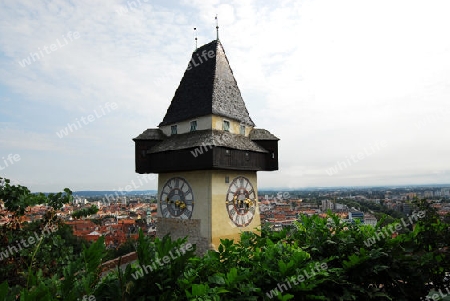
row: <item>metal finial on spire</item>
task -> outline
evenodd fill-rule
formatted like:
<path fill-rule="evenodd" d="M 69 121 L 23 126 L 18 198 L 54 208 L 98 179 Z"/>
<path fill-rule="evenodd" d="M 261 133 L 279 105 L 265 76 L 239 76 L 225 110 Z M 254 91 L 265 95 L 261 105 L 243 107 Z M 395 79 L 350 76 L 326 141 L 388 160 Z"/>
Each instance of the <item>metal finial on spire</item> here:
<path fill-rule="evenodd" d="M 194 27 L 195 42 L 195 50 L 199 49 L 198 48 L 197 43 L 198 37 L 197 39 L 197 34 L 196 27 Z"/>
<path fill-rule="evenodd" d="M 218 20 L 217 13 L 215 18 L 216 22 L 216 30 L 217 40 L 219 40 L 219 31 Z"/>

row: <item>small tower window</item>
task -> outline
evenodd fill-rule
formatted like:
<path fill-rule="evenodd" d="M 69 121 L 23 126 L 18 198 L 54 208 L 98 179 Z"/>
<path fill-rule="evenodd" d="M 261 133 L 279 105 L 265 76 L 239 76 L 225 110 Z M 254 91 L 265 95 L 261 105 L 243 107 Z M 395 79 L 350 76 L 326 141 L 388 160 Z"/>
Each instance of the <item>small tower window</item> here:
<path fill-rule="evenodd" d="M 229 132 L 230 130 L 230 122 L 226 120 L 224 120 L 223 123 L 223 130 Z"/>
<path fill-rule="evenodd" d="M 171 128 L 171 135 L 176 135 L 177 133 L 177 125 L 172 125 Z"/>
<path fill-rule="evenodd" d="M 191 121 L 190 124 L 190 131 L 192 132 L 197 130 L 197 121 L 195 120 L 193 121 Z"/>
<path fill-rule="evenodd" d="M 245 135 L 245 125 L 241 124 L 240 127 L 240 133 L 241 135 Z"/>

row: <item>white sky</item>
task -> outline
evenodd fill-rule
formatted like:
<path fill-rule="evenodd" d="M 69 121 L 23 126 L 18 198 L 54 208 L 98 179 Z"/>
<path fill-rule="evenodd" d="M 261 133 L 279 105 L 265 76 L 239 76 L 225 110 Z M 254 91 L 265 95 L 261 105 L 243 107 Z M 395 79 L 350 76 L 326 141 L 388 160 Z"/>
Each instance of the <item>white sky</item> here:
<path fill-rule="evenodd" d="M 250 114 L 258 127 L 267 129 L 279 137 L 280 171 L 258 173 L 258 187 L 263 188 L 288 188 L 318 186 L 340 186 L 450 183 L 450 35 L 450 1 L 377 0 L 281 1 L 210 1 L 200 0 L 178 1 L 96 1 L 88 0 L 64 1 L 38 1 L 10 0 L 0 3 L 0 176 L 9 178 L 36 191 L 60 191 L 65 187 L 75 190 L 116 190 L 138 180 L 134 170 L 134 138 L 146 129 L 156 127 L 163 118 L 194 49 L 193 28 L 197 26 L 200 46 L 215 39 L 215 14 L 219 17 L 220 37 Z M 98 116 L 62 138 L 56 135 L 68 125 L 96 112 Z M 40 51 L 42 56 L 22 67 L 30 54 Z M 152 179 L 138 189 L 156 189 L 156 180 Z M 5 162 L 10 154 L 20 156 L 20 160 L 13 160 Z M 118 107 L 114 110 L 105 108 L 113 103 Z"/>

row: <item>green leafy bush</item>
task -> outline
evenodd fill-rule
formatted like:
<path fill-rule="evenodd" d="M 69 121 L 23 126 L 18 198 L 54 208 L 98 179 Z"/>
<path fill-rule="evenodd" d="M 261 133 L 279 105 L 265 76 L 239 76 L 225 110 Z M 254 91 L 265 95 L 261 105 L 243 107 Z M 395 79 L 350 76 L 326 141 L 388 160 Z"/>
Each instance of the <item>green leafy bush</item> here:
<path fill-rule="evenodd" d="M 364 243 L 384 229 L 385 221 L 381 221 L 376 227 L 345 223 L 330 212 L 327 218 L 316 216 L 302 216 L 294 226 L 279 232 L 272 232 L 266 227 L 261 228 L 260 235 L 250 232 L 242 232 L 240 241 L 222 240 L 217 251 L 209 251 L 201 257 L 195 255 L 195 248 L 188 245 L 187 238 L 172 240 L 169 236 L 153 239 L 140 233 L 136 248 L 139 260 L 123 268 L 119 267 L 102 278 L 99 267 L 106 253 L 104 242 L 100 239 L 89 247 L 83 246 L 75 252 L 71 242 L 65 238 L 67 229 L 62 227 L 53 235 L 9 258 L 7 264 L 0 267 L 3 281 L 0 285 L 0 300 L 80 300 L 85 296 L 94 296 L 97 300 L 304 300 L 418 300 L 428 294 L 431 289 L 440 290 L 449 285 L 446 272 L 450 271 L 450 262 L 448 250 L 449 234 L 449 225 L 441 220 L 434 210 L 426 201 L 416 201 L 416 206 L 427 213 L 411 227 L 402 229 L 397 236 L 384 236 L 370 244 Z M 51 196 L 31 195 L 26 188 L 10 186 L 8 182 L 0 192 L 0 198 L 7 200 L 8 207 L 17 217 L 23 215 L 27 207 L 40 202 L 51 204 L 52 208 L 57 208 L 71 197 L 70 190 Z M 52 210 L 41 222 L 28 225 L 21 224 L 18 218 L 2 229 L 2 249 L 12 241 L 24 237 L 46 225 L 60 223 Z M 59 253 L 57 248 L 67 248 Z"/>

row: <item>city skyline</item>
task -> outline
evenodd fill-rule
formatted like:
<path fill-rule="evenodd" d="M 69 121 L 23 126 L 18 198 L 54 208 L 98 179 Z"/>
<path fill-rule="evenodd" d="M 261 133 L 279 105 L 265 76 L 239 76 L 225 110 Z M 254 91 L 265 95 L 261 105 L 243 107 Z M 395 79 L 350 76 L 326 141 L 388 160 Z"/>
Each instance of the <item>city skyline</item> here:
<path fill-rule="evenodd" d="M 38 5 L 31 1 L 21 1 L 0 4 L 0 176 L 36 191 L 61 191 L 65 186 L 73 190 L 114 190 L 142 181 L 135 190 L 156 190 L 157 175 L 148 175 L 145 180 L 135 172 L 133 139 L 146 128 L 155 128 L 163 118 L 195 48 L 194 26 L 198 35 L 198 47 L 216 39 L 216 13 L 219 21 L 219 36 L 250 115 L 258 128 L 270 128 L 279 138 L 279 171 L 258 173 L 258 188 L 265 189 L 317 187 L 400 186 L 450 183 L 450 141 L 447 137 L 450 121 L 450 41 L 444 38 L 450 22 L 445 13 L 450 6 L 446 1 L 376 1 L 285 1 L 281 3 L 242 1 L 215 1 L 207 4 L 201 1 L 104 1 L 93 3 L 55 1 L 46 5 Z M 200 64 L 204 57 L 190 65 Z"/>

